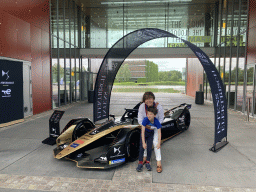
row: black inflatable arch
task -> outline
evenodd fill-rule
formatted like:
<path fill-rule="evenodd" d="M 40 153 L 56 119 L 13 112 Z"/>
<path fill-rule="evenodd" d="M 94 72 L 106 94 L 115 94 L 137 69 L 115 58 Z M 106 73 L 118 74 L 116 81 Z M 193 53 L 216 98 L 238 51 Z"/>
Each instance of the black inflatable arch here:
<path fill-rule="evenodd" d="M 148 41 L 158 38 L 167 37 L 171 37 L 181 39 L 194 53 L 198 58 L 202 65 L 207 75 L 208 80 L 211 88 L 214 106 L 215 116 L 215 133 L 214 146 L 209 150 L 217 151 L 228 143 L 227 140 L 227 105 L 224 88 L 223 84 L 218 71 L 207 55 L 199 48 L 193 44 L 176 36 L 173 34 L 166 31 L 154 28 L 144 28 L 132 32 L 128 34 L 116 42 L 109 50 L 105 56 L 98 72 L 97 77 L 95 84 L 93 109 L 94 111 L 94 122 L 99 120 L 104 119 L 109 117 L 109 106 L 111 93 L 116 74 L 124 61 L 129 55 L 135 49 L 142 44 Z M 222 138 L 226 138 L 225 142 Z"/>

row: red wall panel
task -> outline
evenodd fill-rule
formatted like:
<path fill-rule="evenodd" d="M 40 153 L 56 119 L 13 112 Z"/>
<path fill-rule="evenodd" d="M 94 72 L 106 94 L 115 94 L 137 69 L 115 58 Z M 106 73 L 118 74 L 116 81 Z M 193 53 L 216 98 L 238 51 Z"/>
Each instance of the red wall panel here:
<path fill-rule="evenodd" d="M 0 4 L 1 3 L 0 9 L 1 13 L 2 11 L 6 11 L 6 12 L 10 10 L 16 10 L 17 12 L 16 6 L 17 8 L 16 4 L 16 0 L 1 0 Z"/>
<path fill-rule="evenodd" d="M 15 17 L 25 21 L 27 21 L 27 18 L 31 16 L 29 16 L 30 6 L 30 0 L 4 0 L 4 2 L 2 2 L 2 6 L 3 10 L 4 11 Z"/>
<path fill-rule="evenodd" d="M 2 16 L 2 22 L 0 26 L 0 34 L 1 52 L 1 56 L 3 56 L 13 58 L 17 58 L 17 37 L 16 18 L 9 14 L 5 12 L 1 12 L 0 15 L 1 18 Z"/>
<path fill-rule="evenodd" d="M 248 33 L 248 37 L 247 54 L 247 64 L 255 64 L 256 62 L 256 37 L 255 39 L 256 33 L 256 4 L 255 0 L 250 0 L 249 3 L 249 22 L 248 29 L 249 27 Z"/>
<path fill-rule="evenodd" d="M 38 4 L 33 6 L 31 6 L 31 15 L 33 16 L 30 20 L 29 22 L 33 25 L 37 27 L 41 28 L 41 29 L 49 32 L 50 15 L 49 8 L 49 2 L 47 1 L 38 1 Z"/>
<path fill-rule="evenodd" d="M 31 66 L 32 74 L 32 92 L 33 96 L 34 114 L 36 114 L 42 112 L 41 107 L 43 100 L 42 90 L 43 86 L 42 80 L 43 80 L 42 64 L 41 51 L 41 29 L 36 28 L 38 27 L 31 26 L 31 52 L 32 62 Z"/>
<path fill-rule="evenodd" d="M 200 89 L 200 84 L 203 84 L 203 74 L 204 70 L 200 62 L 197 58 L 189 58 L 187 62 L 187 85 L 186 89 L 187 91 L 187 95 L 194 97 L 195 97 L 196 93 L 196 91 L 199 91 Z"/>
<path fill-rule="evenodd" d="M 17 58 L 22 60 L 31 61 L 31 47 L 30 34 L 30 30 L 26 30 L 30 28 L 30 24 L 20 19 L 17 19 L 17 30 L 18 34 L 17 39 Z"/>
<path fill-rule="evenodd" d="M 50 62 L 50 48 L 49 41 L 50 43 L 49 33 L 44 31 L 42 31 L 42 44 L 41 42 L 42 48 L 42 66 L 43 78 L 43 84 L 42 95 L 44 99 L 42 110 L 47 110 L 52 107 L 51 94 L 48 93 L 51 93 L 51 68 L 49 64 Z"/>

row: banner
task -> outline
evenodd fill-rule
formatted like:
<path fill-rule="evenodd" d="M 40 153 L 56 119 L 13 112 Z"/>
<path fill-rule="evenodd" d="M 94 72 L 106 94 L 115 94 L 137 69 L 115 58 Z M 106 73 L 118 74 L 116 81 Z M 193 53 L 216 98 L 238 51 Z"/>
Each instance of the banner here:
<path fill-rule="evenodd" d="M 23 62 L 12 61 L 6 60 L 0 60 L 0 95 L 1 93 L 0 100 L 0 106 L 1 110 L 0 115 L 0 124 L 24 118 L 23 103 Z"/>
<path fill-rule="evenodd" d="M 211 89 L 213 97 L 214 108 L 215 114 L 215 143 L 220 142 L 223 138 L 227 136 L 227 107 L 226 100 L 223 83 L 218 72 L 216 68 L 207 55 L 199 48 L 193 44 L 176 36 L 175 35 L 163 30 L 152 28 L 147 28 L 143 29 L 137 30 L 128 34 L 115 43 L 109 50 L 105 56 L 100 67 L 95 84 L 94 97 L 94 122 L 109 117 L 109 106 L 111 93 L 113 84 L 117 73 L 123 62 L 129 55 L 132 51 L 142 44 L 153 39 L 165 37 L 171 37 L 181 39 L 193 51 L 200 61 L 207 75 Z"/>

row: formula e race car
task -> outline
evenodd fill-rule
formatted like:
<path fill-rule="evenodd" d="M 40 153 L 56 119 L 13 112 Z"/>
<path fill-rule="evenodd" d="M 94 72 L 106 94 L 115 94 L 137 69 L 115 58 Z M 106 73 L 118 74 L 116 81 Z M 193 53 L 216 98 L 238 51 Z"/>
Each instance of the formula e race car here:
<path fill-rule="evenodd" d="M 138 110 L 140 103 L 132 109 L 125 109 L 125 113 L 120 117 L 116 118 L 114 115 L 110 115 L 110 118 L 103 123 L 99 124 L 95 124 L 87 118 L 72 119 L 64 128 L 60 136 L 56 139 L 57 146 L 54 150 L 54 157 L 57 159 L 65 158 L 76 162 L 77 167 L 84 168 L 93 168 L 104 169 L 117 166 L 129 161 L 134 161 L 138 159 L 139 154 L 140 136 L 141 130 L 137 120 Z M 162 142 L 163 142 L 180 133 L 188 129 L 190 124 L 190 114 L 189 110 L 192 105 L 184 103 L 169 110 L 164 113 L 165 118 L 162 124 Z"/>

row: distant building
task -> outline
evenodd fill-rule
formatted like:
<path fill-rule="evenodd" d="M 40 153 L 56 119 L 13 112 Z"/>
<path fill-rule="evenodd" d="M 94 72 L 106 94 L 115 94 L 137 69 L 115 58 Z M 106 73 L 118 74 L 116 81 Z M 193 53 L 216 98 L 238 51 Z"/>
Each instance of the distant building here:
<path fill-rule="evenodd" d="M 130 61 L 124 61 L 123 65 L 126 64 L 128 64 L 131 74 L 131 80 L 133 81 L 137 81 L 137 79 L 141 78 L 145 78 L 146 76 L 146 60 L 134 60 Z"/>

